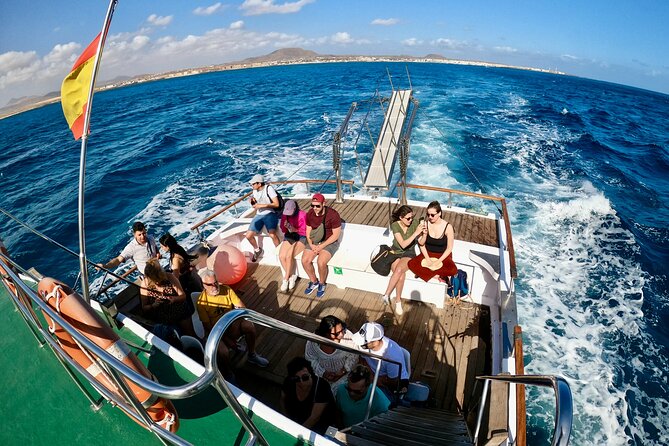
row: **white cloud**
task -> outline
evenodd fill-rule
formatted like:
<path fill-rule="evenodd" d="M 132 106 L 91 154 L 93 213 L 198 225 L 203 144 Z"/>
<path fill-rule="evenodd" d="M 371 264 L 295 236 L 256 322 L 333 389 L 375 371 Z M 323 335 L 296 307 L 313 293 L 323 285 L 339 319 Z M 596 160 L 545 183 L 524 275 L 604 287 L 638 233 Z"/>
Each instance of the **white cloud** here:
<path fill-rule="evenodd" d="M 351 37 L 349 33 L 345 32 L 338 32 L 331 36 L 331 40 L 333 43 L 342 44 L 346 44 L 353 43 L 354 41 Z"/>
<path fill-rule="evenodd" d="M 292 2 L 286 2 L 279 4 L 275 4 L 275 0 L 246 0 L 240 5 L 239 9 L 243 10 L 245 15 L 279 14 L 297 13 L 306 5 L 314 2 L 314 0 L 300 0 Z"/>
<path fill-rule="evenodd" d="M 441 38 L 431 41 L 432 45 L 456 51 L 460 51 L 468 48 L 472 48 L 470 44 L 464 41 L 459 41 L 451 39 Z"/>
<path fill-rule="evenodd" d="M 379 19 L 374 19 L 371 23 L 372 25 L 391 26 L 396 24 L 399 23 L 399 19 L 393 18 L 383 19 L 377 18 Z"/>
<path fill-rule="evenodd" d="M 518 51 L 517 49 L 512 47 L 506 46 L 497 46 L 492 48 L 494 49 L 492 50 L 499 52 L 508 54 L 515 53 Z"/>
<path fill-rule="evenodd" d="M 218 2 L 210 6 L 204 7 L 197 7 L 194 11 L 193 9 L 193 14 L 198 15 L 204 16 L 208 16 L 216 13 L 222 10 L 223 6 L 221 2 Z"/>
<path fill-rule="evenodd" d="M 229 29 L 234 30 L 236 30 L 243 29 L 245 24 L 244 25 L 244 21 L 240 20 L 234 22 L 229 25 Z"/>
<path fill-rule="evenodd" d="M 576 61 L 580 59 L 576 56 L 571 55 L 567 54 L 564 54 L 560 56 L 561 59 L 567 61 Z"/>
<path fill-rule="evenodd" d="M 173 16 L 159 16 L 155 14 L 152 14 L 147 18 L 147 22 L 155 26 L 165 26 L 169 25 L 172 21 L 173 20 Z"/>
<path fill-rule="evenodd" d="M 402 44 L 406 46 L 417 46 L 422 44 L 424 42 L 423 41 L 416 38 L 410 38 L 402 41 Z"/>

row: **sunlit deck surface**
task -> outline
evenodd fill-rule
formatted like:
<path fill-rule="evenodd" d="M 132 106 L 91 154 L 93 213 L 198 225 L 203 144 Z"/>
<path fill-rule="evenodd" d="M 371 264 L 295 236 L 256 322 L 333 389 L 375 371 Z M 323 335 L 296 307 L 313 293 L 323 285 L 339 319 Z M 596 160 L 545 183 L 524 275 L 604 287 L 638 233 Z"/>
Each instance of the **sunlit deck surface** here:
<path fill-rule="evenodd" d="M 442 204 L 443 217 L 446 221 L 450 222 L 453 226 L 456 239 L 491 246 L 499 246 L 498 239 L 497 222 L 493 219 L 474 214 L 449 211 Z M 362 200 L 348 200 L 340 204 L 328 200 L 326 204 L 337 211 L 346 222 L 381 227 L 389 227 L 390 214 L 396 209 L 395 205 L 389 205 L 387 201 L 380 199 L 376 201 Z M 422 207 L 414 206 L 415 218 L 425 217 L 426 209 Z M 308 210 L 310 205 L 310 200 L 301 199 L 297 201 L 301 209 Z"/>
<path fill-rule="evenodd" d="M 411 352 L 412 379 L 430 383 L 433 391 L 434 404 L 438 407 L 453 409 L 467 406 L 473 390 L 474 376 L 482 374 L 487 367 L 489 353 L 488 348 L 490 336 L 488 307 L 464 302 L 457 306 L 449 305 L 440 310 L 429 304 L 404 300 L 404 313 L 401 317 L 395 316 L 390 307 L 383 305 L 377 294 L 349 288 L 339 289 L 333 286 L 328 287 L 325 296 L 319 300 L 314 294 L 308 296 L 303 293 L 307 281 L 301 278 L 292 292 L 286 293 L 279 292 L 280 270 L 276 267 L 262 265 L 253 267 L 245 280 L 235 287 L 242 300 L 250 308 L 311 332 L 315 330 L 321 318 L 327 315 L 334 315 L 345 321 L 353 332 L 367 321 L 376 321 L 384 325 L 387 336 L 396 341 Z M 293 358 L 304 354 L 305 340 L 264 327 L 258 327 L 258 351 L 269 359 L 270 364 L 265 370 L 246 365 L 245 370 L 276 383 L 282 383 L 286 375 L 286 364 Z M 434 379 L 426 378 L 426 373 L 434 375 Z"/>

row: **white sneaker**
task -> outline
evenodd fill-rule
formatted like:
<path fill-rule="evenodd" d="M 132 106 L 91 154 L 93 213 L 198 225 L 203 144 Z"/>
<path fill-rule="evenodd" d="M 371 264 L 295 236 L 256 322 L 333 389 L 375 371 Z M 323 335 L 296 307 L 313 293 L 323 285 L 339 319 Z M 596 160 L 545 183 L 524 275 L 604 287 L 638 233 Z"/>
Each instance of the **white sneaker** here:
<path fill-rule="evenodd" d="M 397 301 L 395 304 L 395 311 L 396 315 L 400 316 L 403 315 L 404 312 L 402 306 L 401 301 Z"/>
<path fill-rule="evenodd" d="M 390 299 L 389 301 L 389 296 L 385 295 L 383 295 L 382 294 L 381 299 L 385 305 L 389 305 Z"/>
<path fill-rule="evenodd" d="M 298 278 L 296 274 L 293 275 L 288 278 L 288 290 L 293 290 L 295 287 L 297 278 Z"/>
<path fill-rule="evenodd" d="M 265 358 L 261 356 L 256 352 L 253 352 L 248 355 L 247 361 L 259 367 L 266 367 L 269 363 L 269 361 Z"/>
<path fill-rule="evenodd" d="M 280 287 L 280 291 L 282 292 L 286 292 L 288 289 L 289 285 L 289 281 L 287 280 L 283 280 L 281 285 Z"/>

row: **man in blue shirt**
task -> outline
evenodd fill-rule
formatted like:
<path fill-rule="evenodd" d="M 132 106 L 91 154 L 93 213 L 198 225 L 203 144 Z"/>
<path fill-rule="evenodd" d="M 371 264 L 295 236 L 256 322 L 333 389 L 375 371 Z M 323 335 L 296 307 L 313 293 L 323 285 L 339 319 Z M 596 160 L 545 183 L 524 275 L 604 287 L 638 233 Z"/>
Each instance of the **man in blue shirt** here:
<path fill-rule="evenodd" d="M 359 423 L 365 420 L 365 416 L 369 403 L 372 388 L 370 385 L 372 378 L 371 370 L 365 365 L 359 364 L 348 374 L 348 381 L 344 384 L 339 386 L 336 393 L 336 403 L 338 411 L 342 421 L 342 425 L 346 427 Z M 390 402 L 383 392 L 377 387 L 375 389 L 369 416 L 370 418 L 389 410 Z"/>

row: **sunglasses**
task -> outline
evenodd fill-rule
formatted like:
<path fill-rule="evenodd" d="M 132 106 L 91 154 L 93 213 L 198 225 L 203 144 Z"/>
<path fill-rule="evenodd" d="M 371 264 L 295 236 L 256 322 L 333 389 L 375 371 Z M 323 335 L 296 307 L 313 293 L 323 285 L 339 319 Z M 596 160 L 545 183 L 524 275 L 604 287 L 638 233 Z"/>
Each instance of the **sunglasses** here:
<path fill-rule="evenodd" d="M 412 216 L 407 216 L 403 217 L 403 218 L 408 221 L 412 221 L 414 217 Z"/>
<path fill-rule="evenodd" d="M 437 216 L 438 215 L 440 214 L 437 213 L 427 213 L 428 216 L 433 218 Z"/>
<path fill-rule="evenodd" d="M 212 283 L 202 282 L 204 286 L 211 286 L 211 287 L 219 285 L 218 284 L 218 282 L 216 281 Z"/>
<path fill-rule="evenodd" d="M 323 206 L 319 204 L 317 205 L 312 204 L 311 207 L 314 208 L 320 208 Z"/>
<path fill-rule="evenodd" d="M 311 379 L 311 375 L 307 373 L 304 374 L 299 376 L 293 376 L 289 379 L 293 382 L 296 383 L 301 382 L 299 381 L 305 382 Z"/>
<path fill-rule="evenodd" d="M 335 337 L 337 337 L 345 333 L 346 328 L 341 328 L 343 329 L 338 331 L 332 332 L 331 331 L 330 336 Z"/>
<path fill-rule="evenodd" d="M 365 393 L 366 389 L 362 389 L 358 390 L 350 388 L 349 384 L 348 386 L 347 384 L 345 387 L 348 392 L 355 395 L 361 395 Z"/>

